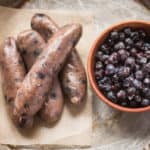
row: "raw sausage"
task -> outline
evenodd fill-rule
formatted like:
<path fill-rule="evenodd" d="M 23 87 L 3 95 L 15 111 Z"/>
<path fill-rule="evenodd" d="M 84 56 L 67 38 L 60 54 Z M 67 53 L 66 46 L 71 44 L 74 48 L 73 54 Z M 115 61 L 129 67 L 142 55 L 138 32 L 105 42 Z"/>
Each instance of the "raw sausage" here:
<path fill-rule="evenodd" d="M 65 94 L 73 104 L 80 104 L 83 100 L 85 96 L 87 87 L 87 79 L 84 67 L 77 51 L 75 49 L 70 55 L 61 73 L 62 85 L 63 89 Z M 46 41 L 47 41 L 51 34 L 56 32 L 59 28 L 55 22 L 48 16 L 44 14 L 38 14 L 40 13 L 33 15 L 31 22 L 31 26 L 32 28 L 40 33 Z"/>
<path fill-rule="evenodd" d="M 45 42 L 41 36 L 36 31 L 32 30 L 28 30 L 21 32 L 18 36 L 17 40 L 17 44 L 24 60 L 25 64 L 27 65 L 28 71 L 35 62 L 40 53 L 42 52 L 46 43 Z M 58 77 L 55 77 L 52 89 L 51 90 L 49 93 L 48 97 L 40 111 L 40 115 L 42 119 L 49 123 L 56 122 L 60 117 L 63 109 L 64 101 L 62 92 L 59 81 L 58 82 Z"/>
<path fill-rule="evenodd" d="M 8 109 L 12 119 L 16 124 L 17 122 L 17 126 L 22 127 L 31 127 L 33 123 L 33 119 L 32 117 L 27 119 L 23 115 L 22 118 L 19 120 L 18 121 L 14 114 L 13 109 L 14 111 L 14 102 L 16 95 L 17 91 L 20 87 L 25 76 L 25 70 L 23 62 L 21 57 L 17 49 L 16 42 L 14 38 L 12 37 L 8 37 L 2 44 L 0 48 L 0 61 L 2 78 L 3 78 L 2 82 L 3 87 L 2 85 L 4 95 Z M 24 123 L 24 119 L 26 119 L 26 123 Z"/>
<path fill-rule="evenodd" d="M 38 32 L 31 30 L 26 30 L 22 32 L 18 35 L 17 40 L 17 45 L 22 56 L 24 60 L 27 70 L 30 70 L 31 66 L 35 63 L 35 61 L 44 48 L 45 44 L 45 42 L 41 36 L 40 36 Z"/>
<path fill-rule="evenodd" d="M 44 38 L 46 42 L 49 40 L 53 33 L 57 32 L 59 27 L 58 27 L 56 23 L 55 25 L 55 22 L 49 18 L 49 17 L 44 14 L 37 13 L 39 14 L 35 14 L 32 18 L 31 23 L 31 27 L 40 33 L 43 38 Z"/>
<path fill-rule="evenodd" d="M 78 24 L 73 24 L 71 25 L 67 25 L 61 28 L 58 32 L 54 34 L 50 40 L 49 40 L 47 45 L 45 46 L 44 50 L 40 55 L 26 76 L 19 89 L 18 89 L 15 101 L 15 114 L 19 119 L 23 116 L 29 117 L 29 118 L 34 116 L 41 108 L 48 95 L 49 90 L 51 90 L 53 82 L 53 80 L 55 76 L 61 69 L 64 62 L 68 56 L 74 46 L 75 46 L 79 39 L 81 35 L 81 26 Z"/>

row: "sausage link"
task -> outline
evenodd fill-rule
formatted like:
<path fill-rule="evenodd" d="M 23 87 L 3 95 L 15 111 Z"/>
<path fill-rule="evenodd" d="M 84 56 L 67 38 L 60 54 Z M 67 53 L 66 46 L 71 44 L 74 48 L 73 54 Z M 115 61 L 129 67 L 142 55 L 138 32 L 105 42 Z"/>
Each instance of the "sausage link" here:
<path fill-rule="evenodd" d="M 80 104 L 83 100 L 86 94 L 87 84 L 87 79 L 84 67 L 82 62 L 77 51 L 75 50 L 73 50 L 70 55 L 62 70 L 61 74 L 62 86 L 65 94 L 68 98 L 73 104 Z M 43 38 L 47 41 L 50 36 L 46 36 L 51 34 L 56 32 L 59 28 L 55 22 L 48 16 L 44 14 L 35 14 L 32 18 L 31 23 L 31 27 L 35 30 L 39 32 Z"/>
<path fill-rule="evenodd" d="M 27 69 L 29 71 L 32 66 L 35 62 L 36 59 L 43 50 L 45 45 L 45 42 L 41 36 L 36 31 L 30 30 L 26 30 L 22 32 L 18 35 L 17 40 L 17 45 L 24 61 Z"/>
<path fill-rule="evenodd" d="M 36 31 L 32 30 L 27 30 L 23 32 L 22 32 L 18 35 L 17 42 L 17 44 L 24 60 L 25 64 L 27 65 L 28 71 L 35 62 L 40 53 L 42 52 L 46 44 L 42 37 Z M 58 77 L 56 77 L 53 82 L 53 86 L 51 90 L 48 95 L 48 98 L 44 103 L 43 107 L 41 108 L 40 115 L 42 119 L 49 123 L 56 122 L 60 117 L 63 109 L 64 101 L 62 92 L 59 81 L 58 82 Z"/>
<path fill-rule="evenodd" d="M 29 117 L 29 118 L 34 116 L 41 108 L 48 95 L 49 90 L 51 90 L 54 77 L 60 71 L 65 60 L 68 56 L 72 49 L 78 41 L 81 35 L 81 26 L 77 24 L 71 24 L 73 25 L 69 25 L 65 26 L 52 36 L 52 38 L 47 42 L 49 43 L 45 46 L 44 50 L 39 56 L 34 64 L 31 68 L 30 70 L 23 81 L 20 88 L 18 89 L 17 94 L 15 100 L 15 114 L 19 119 L 23 116 Z"/>
<path fill-rule="evenodd" d="M 17 91 L 20 87 L 25 76 L 25 70 L 23 62 L 21 57 L 18 51 L 16 46 L 16 42 L 14 38 L 12 37 L 8 37 L 2 44 L 0 50 L 0 58 L 1 72 L 3 80 L 2 88 L 8 109 L 10 115 L 12 119 L 16 124 L 17 122 L 17 126 L 22 127 L 31 127 L 33 123 L 33 118 L 30 118 L 26 119 L 26 123 L 24 123 L 25 116 L 23 116 L 21 120 L 17 120 L 16 116 L 14 114 L 14 103 Z"/>
<path fill-rule="evenodd" d="M 39 32 L 46 42 L 49 40 L 53 33 L 57 32 L 59 27 L 58 27 L 56 23 L 55 25 L 55 22 L 49 19 L 50 18 L 45 15 L 46 14 L 41 14 L 37 13 L 39 14 L 35 14 L 32 19 L 31 22 L 31 27 L 37 31 Z"/>

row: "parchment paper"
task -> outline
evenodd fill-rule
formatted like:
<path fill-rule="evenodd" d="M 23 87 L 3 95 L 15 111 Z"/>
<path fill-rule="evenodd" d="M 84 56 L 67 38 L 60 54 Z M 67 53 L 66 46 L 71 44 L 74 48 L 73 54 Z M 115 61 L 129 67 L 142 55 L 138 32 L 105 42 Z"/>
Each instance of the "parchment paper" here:
<path fill-rule="evenodd" d="M 21 145 L 34 145 L 38 144 L 39 145 L 43 144 L 54 145 L 70 145 L 91 146 L 91 126 L 92 120 L 91 97 L 91 93 L 88 87 L 88 94 L 86 99 L 86 103 L 81 106 L 82 108 L 77 107 L 73 106 L 66 102 L 64 110 L 60 121 L 56 124 L 50 127 L 45 126 L 44 123 L 38 122 L 32 130 L 23 131 L 19 131 L 11 121 L 7 112 L 1 88 L 0 90 L 0 121 L 1 119 L 0 128 L 0 144 Z M 81 57 L 86 67 L 87 55 L 92 42 L 93 36 L 92 14 L 90 12 L 86 13 L 65 11 L 54 11 L 32 10 L 17 10 L 9 8 L 0 7 L 0 42 L 6 37 L 11 35 L 15 36 L 23 30 L 30 28 L 30 22 L 31 18 L 35 12 L 43 12 L 51 16 L 60 26 L 65 24 L 75 22 L 83 24 L 83 35 L 77 47 Z"/>

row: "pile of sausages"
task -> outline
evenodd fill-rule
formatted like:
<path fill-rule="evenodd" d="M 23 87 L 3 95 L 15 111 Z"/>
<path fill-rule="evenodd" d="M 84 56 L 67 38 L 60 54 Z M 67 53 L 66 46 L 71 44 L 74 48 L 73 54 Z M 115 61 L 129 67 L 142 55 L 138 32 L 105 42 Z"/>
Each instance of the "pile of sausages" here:
<path fill-rule="evenodd" d="M 56 122 L 60 117 L 63 109 L 64 101 L 64 97 L 70 100 L 71 103 L 75 105 L 80 105 L 86 95 L 87 81 L 85 70 L 81 60 L 75 48 L 74 48 L 80 38 L 82 32 L 82 28 L 80 24 L 72 24 L 66 25 L 60 28 L 58 26 L 50 17 L 44 14 L 35 14 L 31 20 L 31 29 L 23 31 L 18 35 L 16 39 L 13 37 L 9 37 L 1 44 L 0 51 L 0 59 L 1 73 L 3 80 L 2 86 L 5 99 L 10 115 L 13 121 L 18 127 L 23 128 L 29 128 L 33 127 L 34 120 L 37 115 L 43 120 L 49 124 Z"/>

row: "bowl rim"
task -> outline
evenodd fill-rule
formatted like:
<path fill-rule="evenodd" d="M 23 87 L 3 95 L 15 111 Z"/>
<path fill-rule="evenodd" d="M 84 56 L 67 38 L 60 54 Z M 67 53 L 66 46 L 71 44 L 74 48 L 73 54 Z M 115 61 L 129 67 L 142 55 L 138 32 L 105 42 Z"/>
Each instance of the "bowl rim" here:
<path fill-rule="evenodd" d="M 150 106 L 139 108 L 130 108 L 121 106 L 112 102 L 105 96 L 104 95 L 100 89 L 99 91 L 99 88 L 97 86 L 93 73 L 93 60 L 95 59 L 93 59 L 96 49 L 99 44 L 99 42 L 103 36 L 104 36 L 114 29 L 119 26 L 123 26 L 122 25 L 127 27 L 132 24 L 143 24 L 149 26 L 150 26 L 150 21 L 138 20 L 130 20 L 126 21 L 123 21 L 112 25 L 104 30 L 102 33 L 98 34 L 98 36 L 92 45 L 89 52 L 87 66 L 87 70 L 90 83 L 96 94 L 99 98 L 99 100 L 103 101 L 104 102 L 110 106 L 118 110 L 126 112 L 134 112 L 132 113 L 139 112 L 144 112 L 150 110 Z"/>

